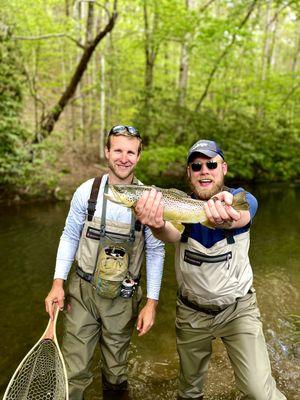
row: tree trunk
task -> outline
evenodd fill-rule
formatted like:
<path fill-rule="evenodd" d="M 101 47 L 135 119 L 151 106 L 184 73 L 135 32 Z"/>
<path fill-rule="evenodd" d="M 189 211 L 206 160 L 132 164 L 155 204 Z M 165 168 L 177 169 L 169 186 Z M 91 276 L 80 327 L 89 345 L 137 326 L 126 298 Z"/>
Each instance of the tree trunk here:
<path fill-rule="evenodd" d="M 300 51 L 300 23 L 298 20 L 297 22 L 297 27 L 295 41 L 295 48 L 294 57 L 293 55 L 291 70 L 293 74 L 295 74 L 297 70 L 298 63 Z"/>
<path fill-rule="evenodd" d="M 210 73 L 206 84 L 203 92 L 200 98 L 195 107 L 194 112 L 198 112 L 199 111 L 201 107 L 203 102 L 207 96 L 209 91 L 210 85 L 211 85 L 215 75 L 219 68 L 223 60 L 227 55 L 233 46 L 236 40 L 236 37 L 238 33 L 238 31 L 242 29 L 249 19 L 255 7 L 258 0 L 254 0 L 251 4 L 248 10 L 246 15 L 238 27 L 237 31 L 232 35 L 232 39 L 231 40 L 227 47 L 225 48 L 216 61 Z"/>
<path fill-rule="evenodd" d="M 78 83 L 78 85 L 74 93 L 74 95 L 77 90 L 78 103 L 79 111 L 78 116 L 79 114 L 79 122 L 81 137 L 85 149 L 86 142 L 85 129 L 85 105 L 83 91 L 84 83 L 82 78 Z M 75 7 L 74 7 L 76 15 L 77 25 L 77 41 L 80 43 L 84 42 L 83 34 L 82 29 L 82 21 L 85 14 L 84 9 L 85 3 L 79 1 L 75 3 Z M 78 64 L 82 55 L 81 51 L 78 47 L 77 52 L 77 57 L 76 62 L 78 66 Z M 77 126 L 77 120 L 76 122 L 76 128 Z"/>
<path fill-rule="evenodd" d="M 93 53 L 97 46 L 101 41 L 113 28 L 115 24 L 117 16 L 117 0 L 114 0 L 114 6 L 112 15 L 111 15 L 107 24 L 103 30 L 97 33 L 95 37 L 85 48 L 74 73 L 66 89 L 55 106 L 53 108 L 40 123 L 40 129 L 38 133 L 35 138 L 34 143 L 39 143 L 48 137 L 54 128 L 55 125 L 64 109 L 74 94 L 78 84 L 80 81 L 87 67 L 91 57 Z"/>
<path fill-rule="evenodd" d="M 99 82 L 100 82 L 98 95 L 99 97 L 100 117 L 99 122 L 99 126 L 97 130 L 98 131 L 99 151 L 99 158 L 102 159 L 104 158 L 104 145 L 106 126 L 106 70 L 105 66 L 106 58 L 106 54 L 108 41 L 110 42 L 111 38 L 111 34 L 108 35 L 108 40 L 106 43 L 106 50 L 101 52 L 99 59 L 98 71 L 100 71 Z M 99 28 L 103 26 L 106 22 L 106 14 L 104 10 L 102 10 L 98 20 L 98 24 Z M 107 7 L 107 2 L 104 6 Z"/>
<path fill-rule="evenodd" d="M 145 141 L 147 144 L 147 137 L 150 130 L 150 125 L 151 121 L 150 114 L 152 103 L 153 90 L 154 68 L 155 63 L 158 49 L 158 45 L 154 41 L 154 34 L 157 28 L 158 20 L 157 7 L 156 2 L 154 11 L 152 27 L 150 28 L 149 12 L 147 0 L 144 0 L 143 4 L 144 8 L 144 16 L 145 38 L 145 112 L 144 135 Z"/>
<path fill-rule="evenodd" d="M 106 102 L 105 106 L 106 120 L 106 124 L 105 128 L 111 125 L 113 120 L 113 109 L 111 99 L 118 99 L 118 93 L 119 85 L 117 85 L 117 79 L 115 79 L 115 74 L 114 63 L 107 63 L 106 79 Z M 115 51 L 114 42 L 113 32 L 110 32 L 108 39 L 106 43 L 106 54 L 108 60 L 114 59 L 115 55 Z"/>
<path fill-rule="evenodd" d="M 264 82 L 267 78 L 268 60 L 270 51 L 271 41 L 271 37 L 270 32 L 272 27 L 271 18 L 272 0 L 268 0 L 266 3 L 266 10 L 264 39 L 263 46 L 262 54 L 261 81 L 263 81 Z"/>
<path fill-rule="evenodd" d="M 105 59 L 104 54 L 100 54 L 100 69 L 101 73 L 100 80 L 100 117 L 99 138 L 99 154 L 100 158 L 104 158 L 104 141 L 105 129 L 106 125 L 105 118 L 106 113 L 105 112 L 105 103 L 106 105 L 105 96 Z"/>
<path fill-rule="evenodd" d="M 65 12 L 66 16 L 70 16 L 70 2 L 69 0 L 65 0 Z"/>
<path fill-rule="evenodd" d="M 91 98 L 93 93 L 92 86 L 93 88 L 92 66 L 92 62 L 90 62 L 90 66 L 87 72 L 83 78 L 85 82 L 85 86 L 87 87 L 86 96 L 84 96 L 82 100 L 83 104 L 84 116 L 84 135 L 91 143 L 93 139 L 92 120 L 92 115 L 91 111 L 92 107 L 92 103 Z M 86 27 L 85 46 L 89 45 L 92 41 L 94 28 L 94 0 L 93 0 L 88 3 L 87 20 Z"/>
<path fill-rule="evenodd" d="M 183 107 L 185 104 L 186 95 L 187 91 L 188 76 L 189 62 L 189 56 L 188 45 L 186 41 L 182 44 L 181 49 L 181 54 L 179 70 L 179 74 L 178 93 L 178 102 L 179 106 Z"/>

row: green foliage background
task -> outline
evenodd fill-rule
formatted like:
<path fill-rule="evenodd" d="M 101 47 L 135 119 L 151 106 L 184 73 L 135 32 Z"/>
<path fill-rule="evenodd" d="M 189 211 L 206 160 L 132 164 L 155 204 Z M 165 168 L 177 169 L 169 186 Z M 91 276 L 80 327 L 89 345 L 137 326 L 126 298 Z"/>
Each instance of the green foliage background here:
<path fill-rule="evenodd" d="M 85 43 L 86 35 L 88 2 L 41 1 L 1 0 L 2 16 L 0 23 L 0 187 L 3 193 L 49 196 L 55 194 L 62 176 L 72 172 L 71 161 L 68 165 L 66 154 L 72 153 L 77 170 L 81 154 L 87 153 L 86 164 L 96 159 L 99 164 L 103 163 L 98 141 L 104 142 L 103 134 L 116 124 L 131 124 L 138 127 L 144 139 L 145 146 L 138 170 L 139 178 L 146 183 L 164 186 L 183 186 L 185 181 L 185 159 L 188 148 L 199 138 L 215 139 L 223 149 L 229 165 L 229 178 L 251 181 L 269 181 L 298 180 L 300 175 L 299 136 L 300 119 L 299 94 L 300 6 L 298 1 L 273 0 L 269 2 L 250 0 L 233 2 L 222 0 L 209 2 L 197 0 L 188 8 L 184 0 L 134 0 L 130 2 L 118 0 L 118 20 L 111 34 L 100 43 L 73 99 L 63 114 L 50 137 L 38 145 L 31 144 L 45 113 L 54 106 L 73 74 L 82 51 L 75 42 Z M 94 23 L 91 27 L 92 35 L 105 23 L 107 16 L 104 6 L 111 12 L 112 2 L 104 2 L 101 7 L 94 5 Z M 180 73 L 182 66 L 182 53 L 184 46 L 187 54 L 188 79 L 184 90 L 180 85 Z M 253 5 L 252 12 L 246 24 L 241 23 Z M 104 127 L 100 119 L 101 111 L 104 115 Z M 183 101 L 179 101 L 183 89 L 185 94 Z M 147 13 L 147 25 L 145 21 L 145 9 Z M 100 101 L 102 94 L 106 101 Z"/>

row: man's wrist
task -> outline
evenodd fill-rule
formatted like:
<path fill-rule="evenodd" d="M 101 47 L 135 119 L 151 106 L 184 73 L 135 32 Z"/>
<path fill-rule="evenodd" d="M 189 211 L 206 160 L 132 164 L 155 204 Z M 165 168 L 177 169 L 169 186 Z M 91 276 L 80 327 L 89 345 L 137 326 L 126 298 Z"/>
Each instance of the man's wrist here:
<path fill-rule="evenodd" d="M 55 278 L 53 281 L 53 287 L 63 287 L 65 280 L 61 278 Z"/>
<path fill-rule="evenodd" d="M 166 225 L 166 221 L 164 220 L 163 222 L 165 223 L 160 227 L 156 228 L 158 227 L 151 227 L 151 230 L 155 233 L 161 233 L 164 229 Z"/>
<path fill-rule="evenodd" d="M 147 299 L 146 305 L 149 306 L 156 308 L 158 304 L 158 300 L 154 299 L 148 298 Z"/>

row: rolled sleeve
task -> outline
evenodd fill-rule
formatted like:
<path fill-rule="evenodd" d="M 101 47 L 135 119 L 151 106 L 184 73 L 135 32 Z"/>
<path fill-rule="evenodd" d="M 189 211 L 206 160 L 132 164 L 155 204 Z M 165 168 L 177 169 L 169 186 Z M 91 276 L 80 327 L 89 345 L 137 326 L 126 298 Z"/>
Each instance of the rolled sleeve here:
<path fill-rule="evenodd" d="M 251 218 L 251 220 L 253 219 L 257 211 L 258 207 L 258 203 L 257 199 L 251 194 L 252 193 L 246 192 L 246 199 L 249 205 L 249 210 Z"/>

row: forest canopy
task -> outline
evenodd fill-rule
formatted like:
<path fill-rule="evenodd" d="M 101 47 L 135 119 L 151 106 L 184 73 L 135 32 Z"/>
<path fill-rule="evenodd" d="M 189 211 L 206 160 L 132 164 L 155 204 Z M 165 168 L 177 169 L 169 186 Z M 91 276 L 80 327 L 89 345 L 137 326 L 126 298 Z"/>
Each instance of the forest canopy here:
<path fill-rule="evenodd" d="M 86 164 L 104 165 L 103 154 L 106 133 L 114 124 L 128 124 L 138 127 L 144 139 L 144 149 L 138 172 L 143 182 L 160 185 L 176 185 L 184 178 L 186 150 L 197 140 L 203 138 L 216 140 L 223 149 L 229 166 L 229 177 L 249 181 L 278 181 L 299 179 L 300 78 L 299 69 L 300 33 L 300 1 L 276 0 L 135 0 L 129 1 L 25 0 L 0 0 L 2 12 L 0 19 L 0 136 L 0 184 L 2 191 L 33 195 L 45 193 L 55 195 L 61 178 L 71 173 L 76 160 L 83 159 Z"/>

